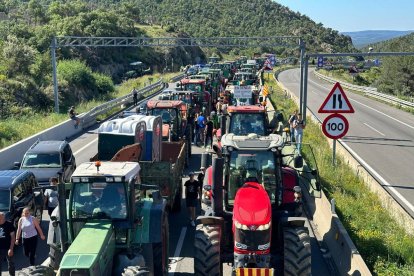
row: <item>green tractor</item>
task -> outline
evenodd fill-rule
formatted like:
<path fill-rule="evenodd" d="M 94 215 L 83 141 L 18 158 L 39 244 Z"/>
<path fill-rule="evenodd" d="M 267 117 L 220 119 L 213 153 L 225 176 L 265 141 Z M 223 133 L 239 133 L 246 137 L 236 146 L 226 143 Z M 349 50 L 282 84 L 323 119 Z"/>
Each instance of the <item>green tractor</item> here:
<path fill-rule="evenodd" d="M 155 186 L 140 183 L 140 165 L 136 162 L 102 162 L 98 161 L 82 163 L 76 170 L 72 176 L 71 183 L 58 184 L 59 205 L 52 214 L 47 241 L 50 247 L 49 258 L 42 266 L 33 266 L 25 269 L 18 275 L 59 275 L 63 276 L 76 275 L 88 276 L 113 275 L 168 275 L 168 249 L 169 241 L 168 218 L 166 210 L 166 203 Z"/>

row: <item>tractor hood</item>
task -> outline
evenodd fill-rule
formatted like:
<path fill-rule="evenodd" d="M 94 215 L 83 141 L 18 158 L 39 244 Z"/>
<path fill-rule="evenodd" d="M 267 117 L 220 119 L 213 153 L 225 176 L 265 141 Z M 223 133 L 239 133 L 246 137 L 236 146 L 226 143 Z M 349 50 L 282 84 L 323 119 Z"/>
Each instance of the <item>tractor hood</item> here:
<path fill-rule="evenodd" d="M 244 186 L 240 188 L 236 194 L 233 211 L 233 217 L 234 221 L 242 225 L 256 229 L 255 227 L 268 224 L 271 220 L 271 205 L 270 200 L 267 193 L 260 183 L 253 182 L 247 182 Z"/>
<path fill-rule="evenodd" d="M 115 235 L 113 231 L 111 223 L 107 222 L 97 223 L 86 223 L 81 230 L 63 257 L 60 266 L 61 275 L 69 275 L 71 270 L 75 269 L 83 275 L 111 275 L 113 257 L 115 249 Z"/>

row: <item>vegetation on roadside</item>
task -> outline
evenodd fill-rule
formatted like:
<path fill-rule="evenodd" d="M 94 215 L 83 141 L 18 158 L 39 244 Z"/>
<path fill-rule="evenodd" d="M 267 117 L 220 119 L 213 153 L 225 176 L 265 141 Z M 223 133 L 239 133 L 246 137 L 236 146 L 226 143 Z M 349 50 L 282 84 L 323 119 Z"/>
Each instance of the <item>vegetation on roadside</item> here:
<path fill-rule="evenodd" d="M 332 153 L 327 140 L 322 134 L 319 126 L 308 118 L 303 140 L 312 145 L 319 170 L 324 191 L 328 198 L 335 198 L 337 213 L 365 261 L 372 272 L 377 275 L 414 275 L 414 237 L 406 233 L 390 215 L 381 205 L 380 199 L 365 186 L 363 180 L 357 176 L 342 158 L 337 158 L 337 167 L 332 167 Z M 285 94 L 272 78 L 267 78 L 266 83 L 274 88 L 271 98 L 279 110 L 283 109 L 286 114 L 291 114 L 297 108 L 293 100 L 288 99 Z"/>
<path fill-rule="evenodd" d="M 36 113 L 30 110 L 26 115 L 20 116 L 13 116 L 5 120 L 0 121 L 0 149 L 8 146 L 30 136 L 64 121 L 68 119 L 68 115 L 60 113 L 58 114 L 52 112 L 48 114 Z M 106 94 L 100 98 L 89 101 L 80 102 L 76 107 L 76 112 L 81 113 L 88 111 L 95 107 L 104 103 L 111 99 L 117 98 L 125 95 L 131 92 L 134 87 L 138 89 L 157 81 L 162 77 L 165 82 L 178 74 L 176 73 L 160 74 L 159 73 L 152 75 L 147 75 L 139 78 L 127 80 L 117 87 L 114 91 Z"/>

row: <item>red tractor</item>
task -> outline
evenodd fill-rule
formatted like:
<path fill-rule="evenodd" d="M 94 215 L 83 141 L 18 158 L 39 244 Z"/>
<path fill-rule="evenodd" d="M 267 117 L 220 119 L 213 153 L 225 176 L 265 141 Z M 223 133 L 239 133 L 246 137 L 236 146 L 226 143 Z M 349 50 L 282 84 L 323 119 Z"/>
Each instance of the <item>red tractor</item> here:
<path fill-rule="evenodd" d="M 303 166 L 302 157 L 282 153 L 284 143 L 281 136 L 274 134 L 265 137 L 252 134 L 245 136 L 238 136 L 231 133 L 222 137 L 222 148 L 214 147 L 218 157 L 213 159 L 212 173 L 207 173 L 206 178 L 211 180 L 212 186 L 203 187 L 211 193 L 211 206 L 205 207 L 205 215 L 197 218 L 197 226 L 195 236 L 195 256 L 194 267 L 196 275 L 223 275 L 222 263 L 231 263 L 234 275 L 274 275 L 274 273 L 288 275 L 311 275 L 311 250 L 307 217 L 302 217 L 301 196 L 301 190 L 299 186 L 299 176 L 295 169 Z M 288 164 L 295 164 L 291 167 L 286 164 L 286 158 L 293 160 Z"/>

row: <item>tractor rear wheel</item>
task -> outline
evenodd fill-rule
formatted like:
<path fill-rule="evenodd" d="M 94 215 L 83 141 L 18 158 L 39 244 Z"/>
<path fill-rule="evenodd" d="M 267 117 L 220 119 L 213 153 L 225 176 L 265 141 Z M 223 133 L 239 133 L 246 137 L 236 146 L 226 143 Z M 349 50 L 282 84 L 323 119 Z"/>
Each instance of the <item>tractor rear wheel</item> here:
<path fill-rule="evenodd" d="M 123 274 L 122 272 L 122 276 L 138 276 L 136 275 L 145 276 L 150 275 L 149 272 L 146 267 L 136 266 L 127 266 L 129 267 L 125 268 Z"/>
<path fill-rule="evenodd" d="M 159 243 L 153 243 L 153 253 L 154 271 L 154 275 L 166 276 L 168 275 L 169 261 L 169 231 L 168 216 L 165 211 L 163 217 L 161 233 L 162 237 L 161 236 L 162 241 Z"/>
<path fill-rule="evenodd" d="M 305 227 L 287 228 L 287 227 L 283 229 L 284 251 L 284 275 L 300 276 L 311 275 L 311 249 L 310 238 L 307 230 Z"/>
<path fill-rule="evenodd" d="M 56 275 L 54 271 L 51 267 L 40 265 L 36 265 L 38 266 L 31 266 L 24 269 L 20 272 L 17 274 L 20 276 L 52 276 Z"/>
<path fill-rule="evenodd" d="M 195 275 L 206 276 L 222 276 L 222 268 L 220 252 L 221 228 L 217 225 L 205 225 L 199 224 L 196 229 L 195 238 L 195 242 L 194 267 Z"/>

